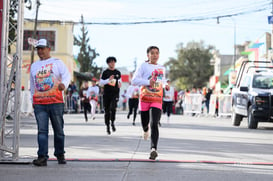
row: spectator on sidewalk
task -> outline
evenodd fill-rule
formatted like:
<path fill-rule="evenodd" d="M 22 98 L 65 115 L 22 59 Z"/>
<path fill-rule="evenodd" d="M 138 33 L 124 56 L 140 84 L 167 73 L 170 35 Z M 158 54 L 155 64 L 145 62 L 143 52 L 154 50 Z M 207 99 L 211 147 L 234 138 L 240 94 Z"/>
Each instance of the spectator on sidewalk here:
<path fill-rule="evenodd" d="M 181 94 L 178 94 L 178 99 L 175 105 L 176 113 L 176 114 L 180 114 L 183 115 L 184 114 L 183 103 L 183 94 L 179 95 Z"/>
<path fill-rule="evenodd" d="M 72 108 L 74 111 L 74 113 L 78 113 L 79 106 L 78 102 L 79 98 L 79 94 L 77 90 L 78 89 L 74 89 L 71 97 L 72 107 Z"/>
<path fill-rule="evenodd" d="M 208 87 L 208 91 L 205 97 L 205 103 L 207 111 L 207 114 L 209 114 L 210 98 L 212 94 L 212 90 L 209 88 Z"/>

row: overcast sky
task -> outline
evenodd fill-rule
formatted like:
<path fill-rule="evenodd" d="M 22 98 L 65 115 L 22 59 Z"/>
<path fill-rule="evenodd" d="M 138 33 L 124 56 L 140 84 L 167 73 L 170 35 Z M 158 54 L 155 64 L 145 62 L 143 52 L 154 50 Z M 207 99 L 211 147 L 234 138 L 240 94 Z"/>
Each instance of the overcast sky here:
<path fill-rule="evenodd" d="M 105 59 L 109 56 L 116 56 L 118 60 L 117 66 L 127 66 L 131 71 L 134 67 L 133 61 L 136 59 L 139 64 L 146 59 L 146 50 L 149 45 L 157 45 L 160 49 L 160 64 L 168 61 L 170 57 L 176 57 L 176 46 L 181 43 L 186 43 L 193 40 L 198 41 L 203 40 L 206 45 L 213 45 L 219 50 L 221 54 L 233 54 L 234 34 L 234 28 L 236 24 L 236 44 L 242 44 L 247 40 L 254 41 L 266 32 L 272 32 L 272 26 L 267 23 L 267 16 L 271 15 L 272 9 L 271 0 L 172 0 L 76 0 L 40 0 L 41 4 L 39 10 L 38 19 L 43 20 L 62 20 L 79 22 L 82 14 L 86 22 L 95 23 L 128 22 L 133 22 L 154 21 L 186 19 L 191 21 L 183 21 L 172 23 L 146 24 L 132 25 L 87 25 L 89 32 L 91 47 L 96 49 L 100 56 L 94 60 L 100 66 L 106 66 Z M 33 2 L 33 11 L 25 10 L 25 17 L 35 19 L 35 2 Z M 74 31 L 76 35 L 79 33 L 79 26 L 75 26 Z M 220 24 L 217 24 L 216 16 L 225 17 L 219 19 Z M 227 17 L 225 16 L 242 14 L 237 16 Z M 77 54 L 77 49 L 75 49 L 73 54 Z"/>

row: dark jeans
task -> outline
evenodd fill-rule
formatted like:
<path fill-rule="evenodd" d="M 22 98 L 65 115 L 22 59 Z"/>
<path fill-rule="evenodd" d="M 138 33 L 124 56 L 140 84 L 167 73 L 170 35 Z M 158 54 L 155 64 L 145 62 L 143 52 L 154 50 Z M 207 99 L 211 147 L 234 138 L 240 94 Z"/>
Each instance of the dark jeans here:
<path fill-rule="evenodd" d="M 151 135 L 151 149 L 153 148 L 157 149 L 157 146 L 159 137 L 159 133 L 158 124 L 160 120 L 161 116 L 161 110 L 157 108 L 152 107 L 149 111 L 141 111 L 141 117 L 142 127 L 145 132 L 148 131 L 149 127 L 148 126 L 150 121 Z M 151 122 L 150 120 L 151 118 Z"/>
<path fill-rule="evenodd" d="M 44 157 L 48 158 L 48 130 L 49 120 L 50 118 L 54 134 L 54 155 L 57 156 L 61 155 L 65 153 L 64 148 L 64 143 L 65 137 L 63 129 L 64 125 L 63 112 L 64 114 L 64 105 L 63 103 L 60 103 L 56 104 L 34 105 L 34 111 L 38 128 L 38 138 L 37 136 L 38 142 L 38 157 Z"/>
<path fill-rule="evenodd" d="M 137 98 L 130 98 L 129 101 L 129 105 L 128 103 L 129 107 L 129 111 L 128 116 L 130 116 L 133 112 L 134 111 L 133 121 L 135 121 L 137 115 L 137 111 L 139 102 L 139 99 Z"/>
<path fill-rule="evenodd" d="M 168 118 L 172 112 L 172 110 L 173 102 L 171 101 L 172 102 L 164 101 L 163 102 L 163 109 L 162 107 L 164 115 L 167 111 L 167 113 Z"/>
<path fill-rule="evenodd" d="M 118 96 L 108 95 L 104 95 L 103 98 L 103 102 L 105 114 L 104 115 L 105 120 L 105 124 L 108 128 L 110 125 L 110 121 L 111 119 L 111 124 L 114 124 L 116 114 L 116 110 L 118 99 L 119 99 Z"/>
<path fill-rule="evenodd" d="M 87 112 L 91 112 L 91 106 L 89 102 L 83 102 L 84 116 L 86 121 L 87 119 L 88 121 Z"/>
<path fill-rule="evenodd" d="M 123 102 L 122 105 L 123 107 L 123 111 L 127 110 L 126 109 L 126 102 Z"/>
<path fill-rule="evenodd" d="M 209 113 L 209 104 L 210 100 L 206 100 L 205 104 L 207 109 L 207 113 Z"/>
<path fill-rule="evenodd" d="M 77 98 L 73 97 L 72 97 L 72 108 L 75 112 L 76 114 L 78 111 L 78 107 Z"/>

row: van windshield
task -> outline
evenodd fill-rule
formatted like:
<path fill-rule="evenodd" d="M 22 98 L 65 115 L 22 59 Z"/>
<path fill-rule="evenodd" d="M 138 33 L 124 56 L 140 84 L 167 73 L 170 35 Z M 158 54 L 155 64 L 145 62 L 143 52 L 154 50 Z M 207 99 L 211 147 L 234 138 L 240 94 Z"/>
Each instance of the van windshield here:
<path fill-rule="evenodd" d="M 273 75 L 255 75 L 253 78 L 253 88 L 268 89 L 272 89 L 273 87 Z"/>

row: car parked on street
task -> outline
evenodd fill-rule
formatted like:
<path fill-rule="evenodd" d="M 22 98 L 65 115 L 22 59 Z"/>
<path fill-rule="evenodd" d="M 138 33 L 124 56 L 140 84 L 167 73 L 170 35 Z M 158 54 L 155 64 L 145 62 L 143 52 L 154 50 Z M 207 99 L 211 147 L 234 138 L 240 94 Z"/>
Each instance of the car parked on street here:
<path fill-rule="evenodd" d="M 232 124 L 235 126 L 240 126 L 241 122 L 244 117 L 247 117 L 248 125 L 248 129 L 256 129 L 259 122 L 273 122 L 273 72 L 271 62 L 264 61 L 259 63 L 265 64 L 265 66 L 256 66 L 255 62 L 247 61 L 242 64 L 239 72 L 237 77 L 236 84 L 232 92 Z M 253 66 L 248 65 L 246 69 L 246 64 L 252 64 Z M 252 69 L 254 71 L 248 71 Z"/>

